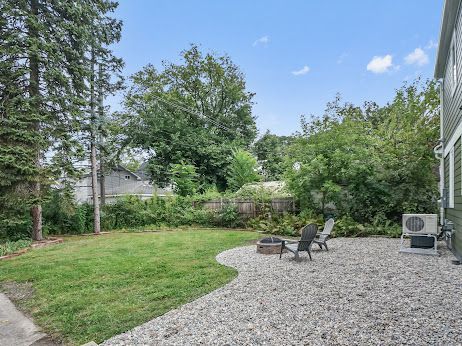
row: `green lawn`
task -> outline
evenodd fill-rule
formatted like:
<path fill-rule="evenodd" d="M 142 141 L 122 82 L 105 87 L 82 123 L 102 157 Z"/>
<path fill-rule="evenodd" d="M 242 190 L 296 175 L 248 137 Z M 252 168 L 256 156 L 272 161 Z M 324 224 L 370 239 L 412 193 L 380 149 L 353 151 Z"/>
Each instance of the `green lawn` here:
<path fill-rule="evenodd" d="M 114 234 L 99 236 L 69 238 L 65 243 L 31 251 L 26 254 L 13 259 L 0 262 L 0 282 L 31 283 L 34 290 L 33 297 L 17 302 L 21 307 L 31 314 L 36 322 L 46 331 L 70 344 L 79 344 L 92 340 L 99 342 L 149 320 L 217 288 L 230 281 L 236 274 L 235 270 L 219 265 L 215 259 L 216 254 L 226 249 L 242 245 L 257 238 L 259 234 L 240 231 L 191 230 L 152 233 Z"/>

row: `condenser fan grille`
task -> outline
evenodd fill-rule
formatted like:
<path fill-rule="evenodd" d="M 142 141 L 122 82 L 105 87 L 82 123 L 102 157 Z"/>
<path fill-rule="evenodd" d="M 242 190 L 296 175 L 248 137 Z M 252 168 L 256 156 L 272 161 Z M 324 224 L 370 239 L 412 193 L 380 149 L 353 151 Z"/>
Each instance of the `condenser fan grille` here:
<path fill-rule="evenodd" d="M 406 221 L 406 228 L 411 232 L 419 232 L 424 229 L 425 224 L 423 219 L 421 217 L 413 216 L 411 217 L 409 217 Z"/>

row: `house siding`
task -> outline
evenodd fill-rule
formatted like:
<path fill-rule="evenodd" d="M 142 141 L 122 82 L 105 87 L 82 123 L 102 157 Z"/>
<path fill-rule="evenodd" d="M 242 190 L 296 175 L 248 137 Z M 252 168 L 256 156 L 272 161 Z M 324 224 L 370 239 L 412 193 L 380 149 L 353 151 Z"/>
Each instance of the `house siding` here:
<path fill-rule="evenodd" d="M 461 138 L 454 138 L 457 128 L 461 125 L 462 119 L 462 110 L 460 109 L 462 105 L 462 27 L 461 12 L 459 7 L 452 31 L 452 36 L 443 73 L 441 101 L 442 105 L 442 123 L 441 135 L 444 142 L 446 155 L 443 160 L 444 170 L 444 187 L 447 189 L 453 189 L 454 197 L 454 204 L 453 208 L 445 208 L 444 218 L 454 223 L 453 245 L 453 249 L 460 257 L 462 254 L 462 195 L 461 154 L 462 150 L 461 143 Z M 450 151 L 454 145 L 454 186 L 450 186 L 449 172 L 450 166 Z M 453 64 L 455 58 L 456 60 L 456 79 L 453 75 Z M 455 56 L 452 48 L 454 44 Z"/>
<path fill-rule="evenodd" d="M 462 149 L 461 144 L 461 139 L 459 138 L 454 146 L 454 186 L 452 187 L 454 190 L 454 208 L 445 208 L 445 215 L 446 219 L 451 220 L 454 224 L 453 247 L 460 255 L 462 252 L 462 193 L 461 156 Z M 449 190 L 452 186 L 449 186 L 449 153 L 444 160 L 444 183 L 445 188 Z"/>
<path fill-rule="evenodd" d="M 461 86 L 462 82 L 462 22 L 460 19 L 460 10 L 456 22 L 456 34 L 452 37 L 451 46 L 455 43 L 456 56 L 457 60 L 457 85 L 455 84 L 452 67 L 454 57 L 450 49 L 447 61 L 444 76 L 443 97 L 442 101 L 444 105 L 443 110 L 443 135 L 445 140 L 448 141 L 453 135 L 456 129 L 461 122 L 462 118 L 462 110 L 458 109 L 462 106 L 462 90 Z"/>
<path fill-rule="evenodd" d="M 138 176 L 127 170 L 123 169 L 114 169 L 105 176 L 105 186 L 106 202 L 109 203 L 115 202 L 119 196 L 130 195 L 136 195 L 143 199 L 149 198 L 155 195 L 159 196 L 170 195 L 172 194 L 171 189 L 167 188 L 162 189 L 151 183 L 147 180 L 141 180 Z M 75 198 L 77 202 L 92 202 L 91 178 L 90 176 L 86 176 L 77 183 L 75 194 Z M 100 193 L 100 187 L 99 189 L 100 180 L 98 176 L 98 196 Z M 129 175 L 128 179 L 124 178 Z"/>
<path fill-rule="evenodd" d="M 111 195 L 134 194 L 153 194 L 153 186 L 148 184 L 148 182 L 136 179 L 138 178 L 126 171 L 112 171 L 109 175 L 105 176 L 105 184 L 106 194 Z M 129 176 L 129 179 L 125 179 L 125 176 Z M 99 184 L 99 178 L 98 181 Z"/>

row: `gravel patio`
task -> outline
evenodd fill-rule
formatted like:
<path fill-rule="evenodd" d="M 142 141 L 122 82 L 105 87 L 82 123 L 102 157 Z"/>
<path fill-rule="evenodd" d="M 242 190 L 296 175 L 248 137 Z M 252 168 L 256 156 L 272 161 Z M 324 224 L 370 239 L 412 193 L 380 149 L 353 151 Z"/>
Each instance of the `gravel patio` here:
<path fill-rule="evenodd" d="M 383 238 L 337 238 L 329 241 L 330 252 L 313 250 L 313 262 L 308 261 L 305 253 L 301 263 L 293 262 L 291 254 L 285 254 L 280 261 L 277 256 L 256 254 L 255 246 L 242 247 L 226 251 L 217 256 L 218 261 L 239 271 L 239 276 L 227 285 L 211 293 L 125 333 L 107 340 L 103 345 L 282 345 L 307 344 L 311 345 L 394 344 L 425 345 L 458 345 L 462 343 L 462 266 L 451 265 L 452 256 L 444 245 L 440 245 L 441 258 L 398 253 L 399 240 Z"/>

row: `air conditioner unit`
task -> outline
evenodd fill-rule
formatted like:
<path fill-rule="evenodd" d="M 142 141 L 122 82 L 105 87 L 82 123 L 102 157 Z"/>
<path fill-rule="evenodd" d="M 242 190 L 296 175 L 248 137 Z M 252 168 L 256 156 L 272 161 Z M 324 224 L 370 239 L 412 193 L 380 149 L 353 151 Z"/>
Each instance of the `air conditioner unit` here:
<path fill-rule="evenodd" d="M 427 234 L 436 235 L 438 232 L 438 225 L 437 214 L 403 214 L 402 219 L 403 234 L 414 235 L 422 234 L 421 235 Z"/>

